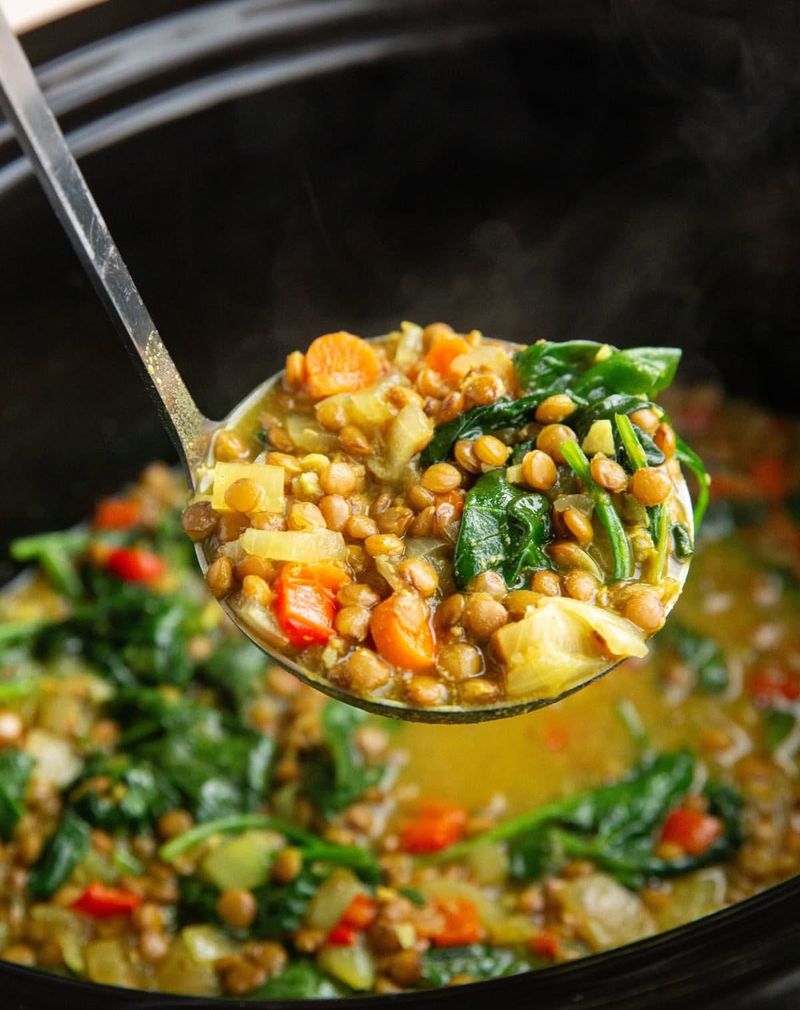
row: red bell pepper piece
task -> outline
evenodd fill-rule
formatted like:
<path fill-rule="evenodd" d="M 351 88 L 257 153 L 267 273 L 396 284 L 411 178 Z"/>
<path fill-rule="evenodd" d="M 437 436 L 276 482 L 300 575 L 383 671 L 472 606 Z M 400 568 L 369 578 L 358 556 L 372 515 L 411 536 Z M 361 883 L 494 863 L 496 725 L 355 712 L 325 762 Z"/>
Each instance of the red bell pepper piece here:
<path fill-rule="evenodd" d="M 541 929 L 538 933 L 531 937 L 528 943 L 529 948 L 532 954 L 537 957 L 552 961 L 556 959 L 560 952 L 560 943 L 559 939 L 556 935 L 545 929 Z"/>
<path fill-rule="evenodd" d="M 776 701 L 787 701 L 792 702 L 800 699 L 800 678 L 791 675 L 781 669 L 774 667 L 761 667 L 754 671 L 748 680 L 747 689 L 750 695 L 757 704 L 767 706 Z"/>
<path fill-rule="evenodd" d="M 365 893 L 355 895 L 338 921 L 330 931 L 327 939 L 330 944 L 342 946 L 351 946 L 355 941 L 358 934 L 368 928 L 375 920 L 377 916 L 377 905 L 374 899 Z"/>
<path fill-rule="evenodd" d="M 336 593 L 349 579 L 345 572 L 332 564 L 286 564 L 282 568 L 274 584 L 275 595 L 275 609 L 279 624 L 293 646 L 297 648 L 326 643 L 334 632 L 334 620 L 337 610 Z"/>
<path fill-rule="evenodd" d="M 121 548 L 112 551 L 108 558 L 107 563 L 108 570 L 122 580 L 144 584 L 152 584 L 162 577 L 166 570 L 166 564 L 162 558 L 150 551 L 142 548 Z"/>
<path fill-rule="evenodd" d="M 662 830 L 661 841 L 678 845 L 689 855 L 698 856 L 704 854 L 722 833 L 723 827 L 721 820 L 715 816 L 688 808 L 677 808 L 668 815 Z"/>
<path fill-rule="evenodd" d="M 103 919 L 123 915 L 128 915 L 140 907 L 142 900 L 138 894 L 124 889 L 105 886 L 99 882 L 93 882 L 86 889 L 72 904 L 72 908 L 81 913 L 95 919 Z"/>

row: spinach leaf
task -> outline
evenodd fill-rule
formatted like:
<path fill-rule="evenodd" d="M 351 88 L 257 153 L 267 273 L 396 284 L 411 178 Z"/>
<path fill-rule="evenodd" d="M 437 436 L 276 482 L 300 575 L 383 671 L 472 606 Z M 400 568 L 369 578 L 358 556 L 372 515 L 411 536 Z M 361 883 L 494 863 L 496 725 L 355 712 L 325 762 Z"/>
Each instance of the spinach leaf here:
<path fill-rule="evenodd" d="M 304 866 L 300 873 L 290 883 L 279 886 L 268 884 L 254 891 L 258 906 L 257 916 L 250 930 L 252 935 L 259 938 L 276 939 L 296 932 L 302 924 L 309 902 L 319 887 L 324 877 L 311 866 Z"/>
<path fill-rule="evenodd" d="M 694 546 L 691 535 L 685 525 L 681 523 L 676 523 L 672 525 L 672 534 L 674 543 L 675 553 L 679 559 L 684 560 L 690 557 L 694 554 Z"/>
<path fill-rule="evenodd" d="M 574 387 L 580 376 L 590 369 L 603 345 L 597 342 L 578 340 L 559 342 L 540 340 L 517 353 L 513 359 L 518 380 L 522 389 L 527 392 L 539 391 L 562 392 Z"/>
<path fill-rule="evenodd" d="M 48 839 L 38 860 L 31 869 L 28 880 L 28 890 L 34 898 L 47 899 L 66 882 L 89 850 L 90 836 L 90 827 L 74 810 L 68 810 L 62 818 L 58 826 Z"/>
<path fill-rule="evenodd" d="M 312 756 L 304 768 L 303 791 L 326 817 L 330 817 L 358 799 L 364 791 L 378 782 L 383 773 L 383 767 L 368 765 L 355 742 L 354 734 L 367 717 L 363 711 L 336 701 L 328 701 L 322 713 L 323 748 Z"/>
<path fill-rule="evenodd" d="M 526 572 L 552 567 L 544 549 L 553 536 L 549 512 L 549 502 L 543 494 L 514 487 L 506 479 L 502 471 L 495 470 L 481 476 L 467 494 L 454 555 L 454 575 L 458 586 L 463 587 L 475 576 L 489 570 L 500 572 L 509 588 L 517 588 Z"/>
<path fill-rule="evenodd" d="M 203 677 L 231 697 L 237 709 L 241 710 L 257 691 L 266 666 L 264 654 L 257 646 L 244 639 L 223 642 L 203 665 L 201 671 Z"/>
<path fill-rule="evenodd" d="M 126 755 L 96 757 L 87 762 L 81 780 L 73 791 L 73 809 L 91 824 L 112 831 L 140 832 L 151 826 L 166 811 L 179 805 L 181 797 L 160 772 L 145 762 L 137 761 Z M 107 781 L 109 785 L 101 790 L 92 784 L 98 780 Z"/>
<path fill-rule="evenodd" d="M 328 978 L 312 961 L 304 959 L 291 962 L 280 974 L 274 976 L 262 985 L 247 994 L 247 999 L 276 1000 L 297 1000 L 335 998 L 346 995 L 344 987 Z"/>
<path fill-rule="evenodd" d="M 14 829 L 24 813 L 24 797 L 34 760 L 31 756 L 16 748 L 9 748 L 0 752 L 0 838 L 6 841 L 10 840 Z"/>
<path fill-rule="evenodd" d="M 474 439 L 480 435 L 495 432 L 507 428 L 518 428 L 532 420 L 536 409 L 544 397 L 540 395 L 533 395 L 514 400 L 503 398 L 489 404 L 475 407 L 463 413 L 450 422 L 437 426 L 434 437 L 421 454 L 421 465 L 426 467 L 446 459 L 451 455 L 455 443 L 462 439 Z"/>
<path fill-rule="evenodd" d="M 606 358 L 596 363 L 579 377 L 573 388 L 578 395 L 592 399 L 600 395 L 617 394 L 642 396 L 652 399 L 671 384 L 675 376 L 681 357 L 681 349 L 666 347 L 640 347 L 627 349 L 614 349 Z"/>
<path fill-rule="evenodd" d="M 477 980 L 506 976 L 530 970 L 531 963 L 519 957 L 513 950 L 476 944 L 466 946 L 428 949 L 422 956 L 422 984 L 435 987 L 443 987 L 449 985 L 456 976 L 465 975 Z"/>
<path fill-rule="evenodd" d="M 569 423 L 580 439 L 584 437 L 593 423 L 598 420 L 614 420 L 616 415 L 628 415 L 635 411 L 652 405 L 650 401 L 637 396 L 625 394 L 614 393 L 592 401 L 575 411 L 569 418 Z"/>
<path fill-rule="evenodd" d="M 717 641 L 693 630 L 674 617 L 665 628 L 661 638 L 661 645 L 677 655 L 695 674 L 697 686 L 705 693 L 718 694 L 726 690 L 729 684 L 728 670 L 724 655 Z"/>
<path fill-rule="evenodd" d="M 491 841 L 508 841 L 511 874 L 521 879 L 534 879 L 555 869 L 569 858 L 588 858 L 626 885 L 637 888 L 650 877 L 667 877 L 725 858 L 734 852 L 742 840 L 740 799 L 734 791 L 723 785 L 710 783 L 705 790 L 711 812 L 723 821 L 723 834 L 700 856 L 685 855 L 673 860 L 661 859 L 654 854 L 658 826 L 688 792 L 695 774 L 695 760 L 687 751 L 673 754 L 648 755 L 622 780 L 544 806 L 513 819 L 469 840 L 451 847 L 432 859 L 435 863 L 461 858 L 475 846 Z"/>
<path fill-rule="evenodd" d="M 676 437 L 676 456 L 680 463 L 695 476 L 698 485 L 697 500 L 694 507 L 694 522 L 695 534 L 700 529 L 710 498 L 710 477 L 701 458 L 694 452 L 682 438 Z"/>
<path fill-rule="evenodd" d="M 783 740 L 787 738 L 796 725 L 797 719 L 795 712 L 782 709 L 766 709 L 763 714 L 764 744 L 769 751 L 774 751 Z"/>

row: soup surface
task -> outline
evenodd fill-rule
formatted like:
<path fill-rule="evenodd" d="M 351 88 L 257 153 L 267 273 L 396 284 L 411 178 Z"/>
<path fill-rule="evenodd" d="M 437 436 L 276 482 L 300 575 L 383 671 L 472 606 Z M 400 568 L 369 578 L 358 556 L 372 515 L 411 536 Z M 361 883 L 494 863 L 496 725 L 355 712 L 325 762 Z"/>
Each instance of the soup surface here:
<path fill-rule="evenodd" d="M 436 324 L 424 328 L 405 322 L 399 331 L 369 342 L 346 332 L 326 334 L 288 357 L 284 375 L 257 392 L 214 439 L 209 464 L 197 473 L 198 495 L 184 513 L 183 527 L 208 555 L 208 584 L 259 640 L 299 663 L 315 682 L 383 703 L 423 710 L 477 707 L 491 709 L 561 696 L 623 658 L 647 655 L 646 637 L 660 629 L 683 581 L 693 549 L 691 516 L 680 463 L 701 472 L 700 508 L 706 491 L 701 462 L 681 440 L 654 398 L 672 382 L 681 354 L 676 348 L 617 349 L 590 341 L 512 345 Z"/>
<path fill-rule="evenodd" d="M 302 686 L 231 629 L 202 582 L 178 517 L 186 493 L 169 469 L 154 464 L 121 496 L 101 502 L 86 529 L 32 536 L 14 544 L 14 556 L 33 565 L 30 575 L 0 596 L 0 956 L 9 961 L 110 984 L 203 995 L 230 994 L 279 998 L 437 987 L 536 968 L 618 946 L 712 912 L 796 873 L 800 859 L 797 764 L 800 667 L 797 578 L 800 571 L 796 426 L 745 405 L 725 403 L 713 389 L 673 395 L 669 412 L 710 460 L 716 491 L 685 592 L 647 659 L 630 661 L 610 677 L 540 713 L 462 728 L 376 720 Z"/>

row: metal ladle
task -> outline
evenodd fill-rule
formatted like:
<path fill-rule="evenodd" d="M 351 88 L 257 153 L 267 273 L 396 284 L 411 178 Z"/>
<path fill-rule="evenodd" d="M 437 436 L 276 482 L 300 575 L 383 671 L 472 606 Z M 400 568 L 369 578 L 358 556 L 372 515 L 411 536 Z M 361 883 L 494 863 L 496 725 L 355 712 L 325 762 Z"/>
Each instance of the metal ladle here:
<path fill-rule="evenodd" d="M 155 402 L 162 422 L 176 447 L 192 487 L 198 467 L 206 461 L 212 434 L 257 401 L 274 378 L 260 385 L 221 422 L 212 422 L 200 412 L 162 341 L 77 164 L 40 89 L 24 52 L 0 9 L 0 101 L 22 147 L 34 166 L 35 173 L 86 271 L 133 358 Z M 221 605 L 243 633 L 273 659 L 308 684 L 336 698 L 378 714 L 417 721 L 458 723 L 475 722 L 515 715 L 553 703 L 587 685 L 619 664 L 615 663 L 555 696 L 498 702 L 488 706 L 416 708 L 398 701 L 361 698 L 335 685 L 263 643 L 227 604 Z M 682 590 L 690 565 L 675 565 L 673 573 Z M 688 516 L 692 515 L 689 491 L 683 480 L 679 492 Z M 198 544 L 197 555 L 202 570 L 207 570 L 207 558 Z"/>

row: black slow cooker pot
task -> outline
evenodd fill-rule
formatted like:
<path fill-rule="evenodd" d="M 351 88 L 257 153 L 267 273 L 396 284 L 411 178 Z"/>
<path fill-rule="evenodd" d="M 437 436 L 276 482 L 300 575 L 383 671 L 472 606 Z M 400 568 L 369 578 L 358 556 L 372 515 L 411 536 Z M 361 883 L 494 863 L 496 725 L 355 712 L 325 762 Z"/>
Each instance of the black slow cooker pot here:
<path fill-rule="evenodd" d="M 523 2 L 512 0 L 234 0 L 221 3 L 115 0 L 29 34 L 25 44 L 142 293 L 202 409 L 217 417 L 281 362 L 287 350 L 341 325 L 364 334 L 384 332 L 402 318 L 446 321 L 515 339 L 585 337 L 620 343 L 679 343 L 686 351 L 685 375 L 712 379 L 779 409 L 794 407 L 800 361 L 800 163 L 800 21 L 796 4 L 772 0 L 748 6 L 721 0 Z M 71 524 L 153 458 L 174 458 L 148 400 L 10 135 L 0 120 L 0 517 L 0 550 L 13 535 Z M 523 976 L 422 994 L 359 998 L 358 1006 L 589 1008 L 794 1008 L 800 1006 L 800 882 L 790 882 L 692 925 L 614 952 Z M 173 997 L 94 986 L 0 963 L 0 1006 L 9 1010 L 255 1006 L 250 1002 Z"/>

